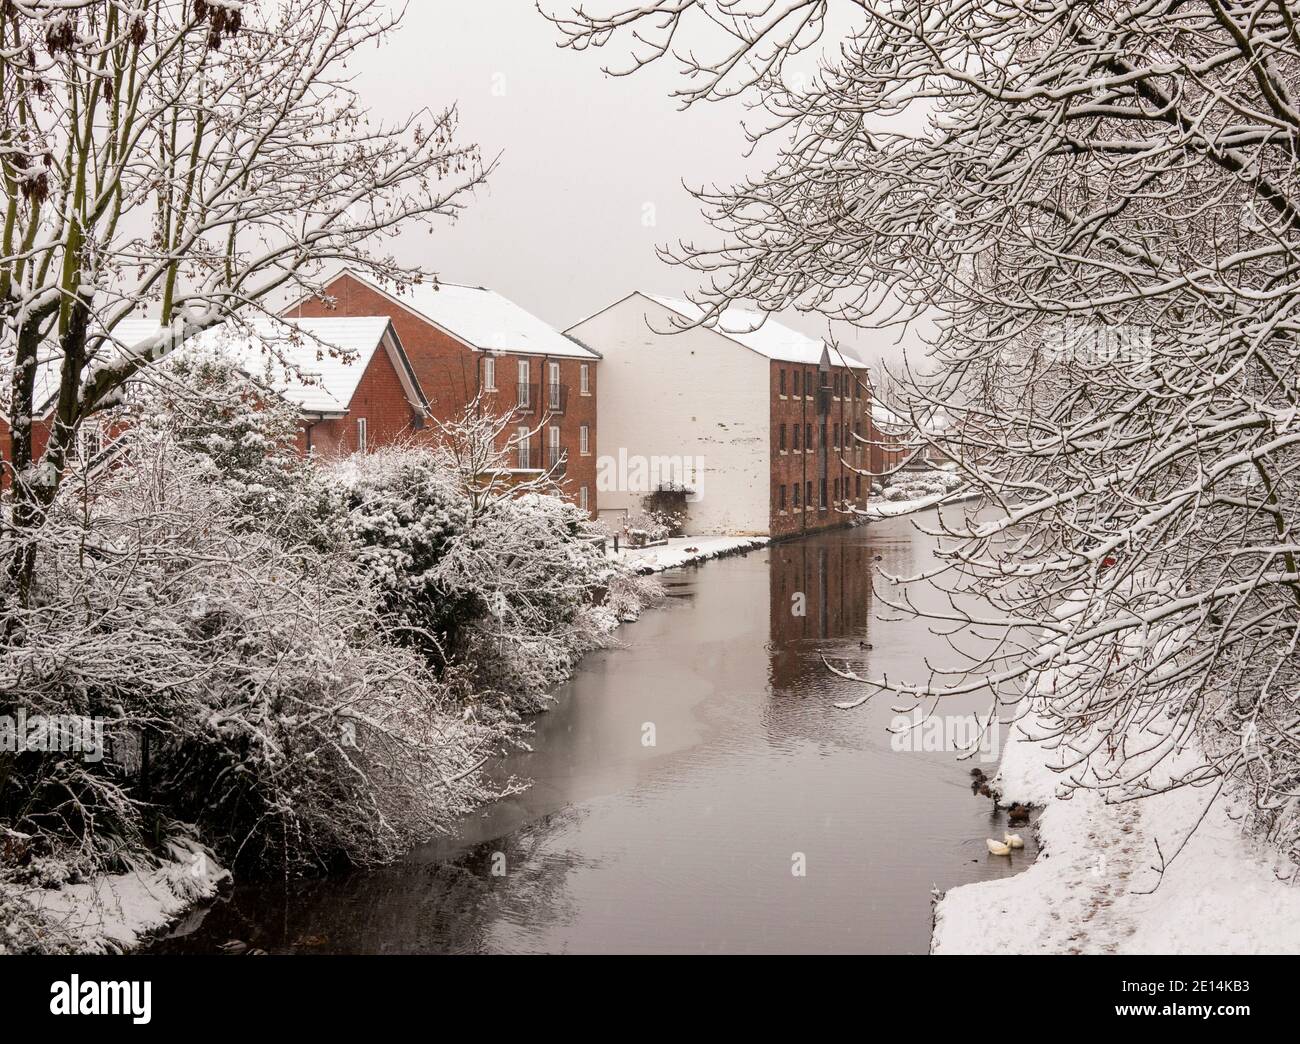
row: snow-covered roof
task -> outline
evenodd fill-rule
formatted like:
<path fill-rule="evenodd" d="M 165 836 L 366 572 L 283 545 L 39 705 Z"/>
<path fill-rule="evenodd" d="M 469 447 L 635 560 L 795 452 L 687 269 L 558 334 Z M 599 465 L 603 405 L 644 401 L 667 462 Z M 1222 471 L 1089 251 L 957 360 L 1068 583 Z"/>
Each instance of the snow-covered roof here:
<path fill-rule="evenodd" d="M 599 354 L 579 344 L 499 293 L 485 288 L 444 282 L 411 286 L 399 293 L 389 292 L 361 274 L 348 272 L 356 279 L 435 325 L 475 349 L 494 352 L 599 359 Z"/>
<path fill-rule="evenodd" d="M 708 328 L 769 359 L 818 366 L 828 347 L 823 340 L 810 337 L 783 325 L 764 313 L 732 305 Z M 703 309 L 688 300 L 641 292 L 642 296 L 692 322 L 699 320 L 704 313 Z M 866 364 L 834 348 L 829 350 L 830 364 L 866 370 Z"/>
<path fill-rule="evenodd" d="M 228 323 L 194 337 L 195 346 L 218 348 L 233 358 L 246 373 L 260 380 L 309 414 L 341 415 L 347 412 L 361 379 L 378 349 L 388 351 L 409 400 L 417 409 L 426 405 L 407 363 L 390 333 L 390 321 L 387 316 L 331 317 L 274 320 L 262 317 L 243 327 Z"/>
<path fill-rule="evenodd" d="M 387 350 L 408 399 L 417 410 L 428 406 L 387 316 L 306 318 L 283 320 L 262 317 L 219 325 L 191 337 L 180 350 L 190 347 L 219 349 L 232 358 L 240 368 L 310 414 L 340 416 L 346 414 L 359 383 L 377 349 Z M 109 341 L 99 343 L 85 373 L 92 373 L 95 363 L 150 349 L 164 330 L 155 319 L 127 318 L 115 324 Z M 42 358 L 38 367 L 34 400 L 42 417 L 52 407 L 59 387 L 60 358 Z"/>
<path fill-rule="evenodd" d="M 887 429 L 895 429 L 894 434 L 911 428 L 909 422 L 895 413 L 882 403 L 873 398 L 871 404 L 871 415 L 873 424 L 880 428 Z"/>

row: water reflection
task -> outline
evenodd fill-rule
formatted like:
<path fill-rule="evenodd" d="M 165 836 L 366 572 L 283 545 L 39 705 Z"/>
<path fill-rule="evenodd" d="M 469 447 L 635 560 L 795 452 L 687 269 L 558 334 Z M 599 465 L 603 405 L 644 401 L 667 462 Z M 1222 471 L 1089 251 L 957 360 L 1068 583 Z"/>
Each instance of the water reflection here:
<path fill-rule="evenodd" d="M 494 768 L 498 779 L 532 779 L 531 789 L 466 819 L 456 837 L 428 845 L 381 872 L 291 887 L 242 884 L 184 936 L 162 942 L 160 949 L 210 951 L 231 937 L 271 950 L 351 952 L 609 951 L 924 951 L 928 945 L 930 888 L 1013 872 L 1033 859 L 1032 847 L 1009 861 L 987 856 L 982 840 L 1002 829 L 999 815 L 969 793 L 967 769 L 952 753 L 892 750 L 887 729 L 893 714 L 886 698 L 848 713 L 832 706 L 859 690 L 824 668 L 823 657 L 878 673 L 916 673 L 937 643 L 922 623 L 872 611 L 871 567 L 912 574 L 929 562 L 931 541 L 902 518 L 851 531 L 826 534 L 668 575 L 669 605 L 624 629 L 622 647 L 591 655 L 538 724 L 531 751 L 513 753 Z M 974 700 L 948 709 L 959 714 L 983 708 Z M 654 725 L 654 745 L 645 744 L 646 724 Z"/>

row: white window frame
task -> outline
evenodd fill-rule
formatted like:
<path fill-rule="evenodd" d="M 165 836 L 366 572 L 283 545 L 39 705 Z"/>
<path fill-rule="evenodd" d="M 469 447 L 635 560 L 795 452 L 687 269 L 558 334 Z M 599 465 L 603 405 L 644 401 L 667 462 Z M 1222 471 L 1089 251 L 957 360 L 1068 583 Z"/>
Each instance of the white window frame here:
<path fill-rule="evenodd" d="M 530 438 L 531 430 L 528 425 L 520 425 L 516 431 L 517 447 L 517 464 L 519 469 L 523 470 L 528 469 L 531 463 L 530 456 Z"/>
<path fill-rule="evenodd" d="M 561 406 L 561 368 L 559 362 L 551 361 L 547 367 L 548 380 L 547 393 L 547 402 L 549 410 L 559 410 Z"/>
<path fill-rule="evenodd" d="M 496 383 L 496 375 L 495 358 L 491 356 L 487 356 L 484 361 L 484 391 L 493 392 L 497 390 Z"/>
<path fill-rule="evenodd" d="M 357 444 L 357 451 L 362 453 L 367 452 L 368 446 L 368 427 L 367 418 L 359 416 L 356 420 Z"/>
<path fill-rule="evenodd" d="M 517 367 L 517 387 L 518 405 L 525 407 L 530 406 L 530 359 L 519 359 Z"/>
<path fill-rule="evenodd" d="M 556 425 L 551 425 L 548 429 L 548 446 L 547 465 L 548 469 L 556 466 L 559 462 L 561 448 L 560 437 L 560 428 Z"/>
<path fill-rule="evenodd" d="M 580 455 L 587 456 L 591 455 L 590 438 L 590 427 L 586 424 L 582 424 L 579 429 Z"/>
<path fill-rule="evenodd" d="M 591 395 L 590 388 L 590 367 L 588 363 L 582 363 L 580 366 L 580 395 L 587 396 Z"/>
<path fill-rule="evenodd" d="M 582 510 L 589 511 L 589 502 L 588 487 L 584 485 L 579 488 L 579 505 Z"/>

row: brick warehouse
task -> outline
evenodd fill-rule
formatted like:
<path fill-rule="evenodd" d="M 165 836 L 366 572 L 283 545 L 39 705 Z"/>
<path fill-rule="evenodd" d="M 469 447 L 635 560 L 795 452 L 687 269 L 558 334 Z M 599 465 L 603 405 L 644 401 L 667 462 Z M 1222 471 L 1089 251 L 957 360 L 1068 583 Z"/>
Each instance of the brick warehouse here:
<path fill-rule="evenodd" d="M 510 415 L 511 461 L 515 471 L 527 473 L 550 469 L 572 502 L 596 515 L 597 376 L 599 353 L 582 346 L 492 290 L 446 283 L 413 286 L 400 293 L 387 291 L 360 274 L 344 271 L 327 283 L 320 296 L 301 301 L 285 313 L 288 317 L 385 315 L 390 318 L 426 398 L 431 418 L 445 422 L 455 421 L 478 395 L 489 412 Z"/>
<path fill-rule="evenodd" d="M 868 443 L 877 437 L 871 419 L 871 393 L 866 365 L 757 313 L 731 308 L 717 325 L 686 328 L 701 312 L 689 302 L 636 292 L 571 327 L 568 334 L 602 354 L 601 408 L 605 454 L 600 490 L 601 513 L 612 523 L 637 515 L 648 495 L 665 486 L 687 487 L 685 532 L 690 536 L 721 533 L 787 536 L 846 524 L 845 505 L 865 506 L 870 480 L 852 469 L 869 469 Z"/>

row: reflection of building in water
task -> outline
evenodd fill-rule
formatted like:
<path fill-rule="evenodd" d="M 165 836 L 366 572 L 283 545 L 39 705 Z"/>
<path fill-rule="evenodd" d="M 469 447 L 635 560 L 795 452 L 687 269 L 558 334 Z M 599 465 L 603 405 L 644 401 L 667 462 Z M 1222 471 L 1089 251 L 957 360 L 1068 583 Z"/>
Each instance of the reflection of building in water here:
<path fill-rule="evenodd" d="M 860 540 L 845 539 L 813 542 L 804 541 L 774 545 L 769 552 L 770 643 L 772 662 L 772 684 L 777 691 L 793 686 L 808 669 L 825 670 L 820 661 L 810 658 L 809 643 L 828 641 L 855 644 L 866 637 L 871 599 L 872 549 Z"/>

